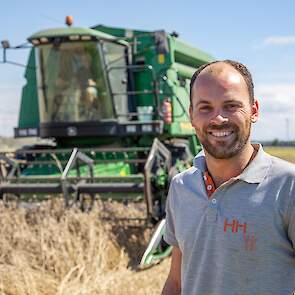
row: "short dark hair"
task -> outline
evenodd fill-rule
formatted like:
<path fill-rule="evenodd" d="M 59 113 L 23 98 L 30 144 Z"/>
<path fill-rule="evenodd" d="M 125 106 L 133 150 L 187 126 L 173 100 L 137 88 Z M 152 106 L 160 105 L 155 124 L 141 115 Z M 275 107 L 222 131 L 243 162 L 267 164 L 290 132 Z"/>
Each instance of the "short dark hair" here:
<path fill-rule="evenodd" d="M 190 86 L 190 104 L 192 107 L 192 92 L 195 81 L 199 75 L 204 69 L 213 64 L 218 63 L 225 63 L 230 65 L 235 69 L 241 74 L 245 81 L 247 86 L 250 99 L 250 103 L 253 104 L 254 102 L 254 86 L 251 73 L 250 72 L 245 65 L 239 62 L 231 60 L 220 60 L 222 61 L 217 60 L 203 65 L 199 67 L 193 75 L 191 79 Z"/>

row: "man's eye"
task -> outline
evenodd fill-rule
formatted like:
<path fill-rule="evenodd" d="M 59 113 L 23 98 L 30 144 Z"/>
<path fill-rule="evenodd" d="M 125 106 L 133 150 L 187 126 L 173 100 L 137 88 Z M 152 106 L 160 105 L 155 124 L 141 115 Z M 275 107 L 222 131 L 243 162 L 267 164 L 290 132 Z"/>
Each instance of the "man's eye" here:
<path fill-rule="evenodd" d="M 204 112 L 212 110 L 211 109 L 211 107 L 209 106 L 201 106 L 200 108 L 199 106 L 199 111 Z"/>
<path fill-rule="evenodd" d="M 229 104 L 225 106 L 225 109 L 231 110 L 239 108 L 238 107 L 238 105 L 236 104 Z"/>

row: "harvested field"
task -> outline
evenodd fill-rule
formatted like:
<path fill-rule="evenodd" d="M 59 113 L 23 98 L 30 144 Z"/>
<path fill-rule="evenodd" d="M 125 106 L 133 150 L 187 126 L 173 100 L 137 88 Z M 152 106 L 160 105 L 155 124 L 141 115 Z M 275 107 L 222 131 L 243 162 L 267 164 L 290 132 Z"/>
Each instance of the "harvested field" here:
<path fill-rule="evenodd" d="M 141 218 L 145 216 L 146 212 L 145 204 L 130 204 L 126 206 L 120 203 L 111 202 L 105 203 L 97 203 L 94 209 L 89 213 L 83 213 L 77 209 L 65 210 L 61 199 L 54 199 L 42 202 L 39 206 L 25 206 L 21 208 L 10 203 L 9 208 L 0 203 L 0 295 L 7 295 L 58 295 L 133 294 L 160 294 L 163 285 L 169 271 L 170 259 L 167 259 L 160 264 L 146 270 L 140 271 L 135 269 L 150 238 L 151 230 L 141 222 L 118 222 L 112 217 L 131 218 Z M 0 138 L 0 150 L 14 149 L 19 148 L 25 144 L 32 144 L 31 140 L 19 140 L 7 138 Z M 107 221 L 102 219 L 106 217 L 110 219 Z"/>
<path fill-rule="evenodd" d="M 290 162 L 295 163 L 295 147 L 277 147 L 274 146 L 270 147 L 264 147 L 265 151 L 271 154 L 272 155 L 280 158 Z"/>
<path fill-rule="evenodd" d="M 154 267 L 143 271 L 132 270 L 132 264 L 134 265 L 147 242 L 150 230 L 135 226 L 131 227 L 127 224 L 119 224 L 113 221 L 103 221 L 101 212 L 105 209 L 105 205 L 99 204 L 89 213 L 83 213 L 76 209 L 64 210 L 61 200 L 54 199 L 51 201 L 47 201 L 32 209 L 17 208 L 10 205 L 9 209 L 0 203 L 0 294 L 14 295 L 35 294 L 61 294 L 65 295 L 92 294 L 159 294 L 169 270 L 169 258 Z M 129 214 L 129 218 L 142 213 L 135 206 L 127 207 L 122 204 L 110 203 L 107 209 L 119 215 Z"/>

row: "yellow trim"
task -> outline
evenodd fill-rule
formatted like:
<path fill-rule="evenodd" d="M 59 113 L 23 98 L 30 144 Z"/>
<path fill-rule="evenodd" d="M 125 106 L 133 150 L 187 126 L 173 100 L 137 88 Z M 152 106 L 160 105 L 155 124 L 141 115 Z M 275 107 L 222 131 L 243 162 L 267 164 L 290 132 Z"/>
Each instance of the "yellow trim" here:
<path fill-rule="evenodd" d="M 158 54 L 158 63 L 160 64 L 164 64 L 165 62 L 165 55 L 163 54 Z"/>
<path fill-rule="evenodd" d="M 180 122 L 180 128 L 183 130 L 189 130 L 193 129 L 193 127 L 190 122 Z"/>

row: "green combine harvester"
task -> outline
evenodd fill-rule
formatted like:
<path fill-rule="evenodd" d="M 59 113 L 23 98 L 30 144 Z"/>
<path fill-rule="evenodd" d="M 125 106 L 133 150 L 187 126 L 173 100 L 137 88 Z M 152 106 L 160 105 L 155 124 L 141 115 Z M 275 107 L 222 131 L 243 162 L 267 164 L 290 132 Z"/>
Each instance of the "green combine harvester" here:
<path fill-rule="evenodd" d="M 96 197 L 132 201 L 138 201 L 138 195 L 142 196 L 146 203 L 146 215 L 144 219 L 156 226 L 165 216 L 165 203 L 170 179 L 177 173 L 191 166 L 192 157 L 201 149 L 189 119 L 189 89 L 190 79 L 195 70 L 203 64 L 212 61 L 213 57 L 204 52 L 181 41 L 175 33 L 169 34 L 164 31 L 143 31 L 109 27 L 98 25 L 91 28 L 71 27 L 71 18 L 67 18 L 68 27 L 40 31 L 27 38 L 32 45 L 25 74 L 27 84 L 23 87 L 18 126 L 15 130 L 15 137 L 38 137 L 46 139 L 53 139 L 54 144 L 41 144 L 24 147 L 20 150 L 0 153 L 0 196 L 5 200 L 7 195 L 37 195 L 40 199 L 43 195 L 62 194 L 67 206 L 77 202 L 83 209 L 92 205 Z M 154 238 L 142 262 L 146 264 L 168 255 L 171 249 L 165 243 Z M 164 229 L 158 227 L 158 233 Z"/>

